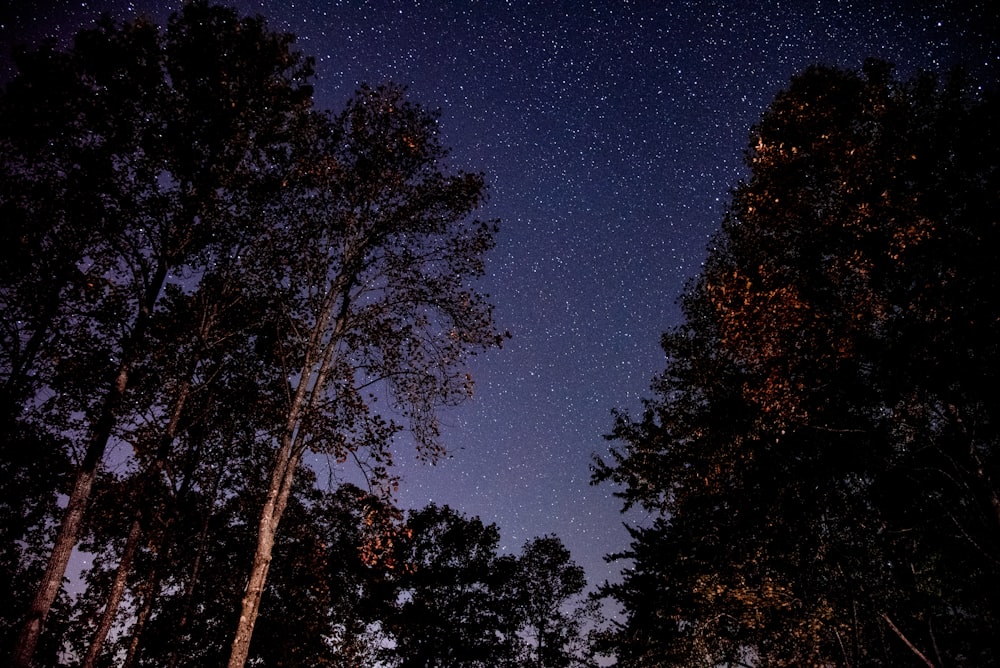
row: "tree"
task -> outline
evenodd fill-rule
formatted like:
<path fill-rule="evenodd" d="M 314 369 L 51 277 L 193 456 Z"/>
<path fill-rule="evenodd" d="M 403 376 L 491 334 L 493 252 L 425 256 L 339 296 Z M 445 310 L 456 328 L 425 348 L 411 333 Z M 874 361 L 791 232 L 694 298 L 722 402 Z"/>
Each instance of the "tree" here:
<path fill-rule="evenodd" d="M 1000 160 L 995 93 L 979 92 L 954 73 L 941 85 L 930 74 L 899 84 L 888 65 L 871 61 L 861 74 L 814 66 L 778 95 L 753 132 L 747 159 L 752 177 L 738 188 L 702 272 L 681 297 L 686 322 L 662 339 L 668 362 L 640 419 L 617 416 L 611 463 L 597 462 L 594 478 L 620 483 L 626 504 L 637 503 L 661 515 L 649 528 L 633 530 L 632 569 L 608 590 L 629 613 L 619 635 L 623 665 L 642 665 L 655 655 L 682 665 L 745 664 L 981 665 L 996 662 L 999 609 L 989 595 L 1000 579 L 1000 517 L 997 513 L 997 402 L 985 388 L 997 369 L 996 268 L 986 250 L 998 241 L 997 194 Z"/>
<path fill-rule="evenodd" d="M 466 668 L 516 665 L 522 653 L 521 641 L 518 637 L 522 619 L 512 599 L 515 562 L 511 557 L 498 557 L 499 531 L 495 525 L 484 525 L 479 518 L 467 518 L 447 506 L 431 505 L 410 513 L 395 546 L 399 606 L 386 622 L 393 646 L 388 656 L 401 668 L 427 668 L 446 665 Z"/>
<path fill-rule="evenodd" d="M 388 569 L 395 607 L 383 618 L 388 641 L 382 657 L 383 664 L 409 668 L 440 666 L 483 667 L 490 666 L 585 667 L 596 665 L 590 634 L 602 621 L 595 602 L 584 597 L 586 582 L 583 569 L 574 563 L 568 550 L 555 535 L 528 540 L 520 555 L 498 555 L 499 531 L 495 525 L 484 525 L 479 518 L 468 518 L 449 507 L 432 504 L 409 513 L 402 528 L 387 534 Z"/>
<path fill-rule="evenodd" d="M 273 186 L 272 172 L 296 117 L 309 107 L 311 64 L 289 50 L 291 37 L 268 32 L 260 19 L 238 19 L 235 13 L 196 1 L 174 16 L 165 35 L 145 21 L 118 26 L 109 21 L 78 35 L 71 52 L 63 54 L 47 48 L 19 57 L 20 74 L 3 93 L 3 190 L 0 205 L 11 225 L 11 256 L 2 263 L 7 289 L 1 306 L 10 324 L 3 336 L 4 393 L 13 399 L 15 420 L 38 431 L 72 434 L 76 460 L 73 482 L 48 563 L 26 615 L 13 660 L 15 666 L 29 665 L 49 610 L 59 590 L 105 451 L 117 428 L 129 424 L 142 409 L 127 402 L 133 370 L 150 351 L 147 331 L 167 284 L 197 278 L 214 259 L 230 257 L 246 237 L 259 231 L 240 205 L 258 189 L 267 193 Z"/>
<path fill-rule="evenodd" d="M 277 423 L 279 398 L 267 395 L 278 383 L 266 377 L 268 352 L 256 343 L 259 336 L 267 336 L 257 319 L 268 305 L 240 285 L 240 278 L 226 262 L 219 262 L 195 289 L 186 292 L 169 285 L 160 311 L 153 315 L 149 336 L 154 350 L 162 351 L 133 368 L 131 396 L 135 402 L 150 407 L 144 420 L 121 430 L 118 437 L 132 446 L 134 470 L 106 486 L 123 490 L 101 509 L 95 509 L 84 540 L 86 549 L 111 563 L 118 559 L 112 584 L 94 583 L 90 590 L 108 591 L 105 606 L 82 665 L 94 665 L 116 615 L 130 578 L 143 577 L 132 565 L 139 549 L 158 555 L 149 564 L 143 588 L 157 590 L 159 579 L 176 579 L 188 602 L 192 597 L 209 528 L 218 496 L 245 493 L 232 477 L 223 480 L 222 470 L 246 466 L 243 481 L 256 479 L 247 473 L 265 467 L 261 434 Z M 174 550 L 193 551 L 195 556 L 187 583 L 183 566 L 191 562 Z M 183 634 L 191 616 L 183 613 L 176 622 L 176 633 Z M 117 525 L 131 517 L 131 527 L 120 532 Z M 83 620 L 98 618 L 92 609 L 83 615 Z M 124 539 L 124 546 L 107 548 Z M 174 642 L 171 657 L 180 646 Z M 136 636 L 142 633 L 137 623 Z"/>
<path fill-rule="evenodd" d="M 468 217 L 485 196 L 482 175 L 446 172 L 435 115 L 406 100 L 402 89 L 387 87 L 360 89 L 342 113 L 326 121 L 315 116 L 311 136 L 299 145 L 299 168 L 287 175 L 281 206 L 289 206 L 286 222 L 274 229 L 270 247 L 248 250 L 248 263 L 260 262 L 255 275 L 279 295 L 280 361 L 289 379 L 284 424 L 275 438 L 275 455 L 266 499 L 259 517 L 258 540 L 229 661 L 230 668 L 244 665 L 270 565 L 275 537 L 301 457 L 309 449 L 341 459 L 365 457 L 375 482 L 387 482 L 393 436 L 408 426 L 423 457 L 433 460 L 440 454 L 436 409 L 468 398 L 473 386 L 464 364 L 470 354 L 500 344 L 488 303 L 470 285 L 484 271 L 484 254 L 492 247 L 497 225 Z"/>
<path fill-rule="evenodd" d="M 573 562 L 569 551 L 556 536 L 550 535 L 527 541 L 517 562 L 513 583 L 517 608 L 523 617 L 523 634 L 527 639 L 525 665 L 548 668 L 564 668 L 597 665 L 592 662 L 592 651 L 587 638 L 588 625 L 596 625 L 600 618 L 595 601 L 580 600 L 586 587 L 585 569 Z"/>

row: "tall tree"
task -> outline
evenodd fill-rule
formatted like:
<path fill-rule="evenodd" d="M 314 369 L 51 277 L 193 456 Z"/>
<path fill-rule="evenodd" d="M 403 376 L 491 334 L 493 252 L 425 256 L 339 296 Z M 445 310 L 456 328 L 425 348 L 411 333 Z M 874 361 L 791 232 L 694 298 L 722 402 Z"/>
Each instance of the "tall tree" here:
<path fill-rule="evenodd" d="M 250 656 L 267 665 L 325 665 L 343 668 L 378 665 L 380 635 L 374 632 L 395 602 L 396 588 L 391 585 L 394 565 L 386 538 L 399 513 L 380 499 L 352 485 L 342 485 L 333 492 L 320 491 L 308 475 L 302 475 L 298 508 L 289 508 L 299 516 L 286 519 L 276 545 L 275 571 L 269 580 L 269 594 L 262 604 L 260 623 L 256 626 Z"/>
<path fill-rule="evenodd" d="M 484 273 L 484 254 L 492 248 L 497 225 L 469 218 L 485 197 L 485 186 L 481 174 L 447 173 L 435 115 L 406 100 L 402 89 L 387 87 L 360 89 L 342 113 L 327 120 L 316 117 L 312 137 L 300 144 L 299 166 L 285 181 L 283 204 L 289 207 L 285 224 L 275 229 L 270 247 L 248 251 L 248 263 L 259 262 L 258 280 L 267 281 L 280 296 L 281 363 L 289 380 L 284 425 L 275 437 L 275 451 L 267 495 L 259 517 L 257 545 L 229 661 L 230 668 L 244 666 L 266 581 L 276 534 L 302 455 L 309 450 L 328 453 L 342 460 L 364 454 L 375 480 L 387 481 L 393 435 L 408 427 L 422 456 L 433 460 L 441 452 L 436 419 L 436 408 L 464 400 L 473 386 L 465 367 L 468 356 L 500 343 L 486 299 L 472 288 L 472 281 Z"/>
<path fill-rule="evenodd" d="M 308 108 L 310 63 L 289 50 L 291 37 L 268 32 L 261 19 L 239 19 L 235 13 L 195 1 L 173 16 L 165 35 L 144 21 L 118 26 L 109 21 L 79 34 L 70 53 L 58 54 L 46 49 L 22 58 L 21 73 L 3 93 L 3 167 L 12 184 L 25 189 L 4 188 L 1 208 L 12 217 L 20 258 L 3 266 L 12 289 L 4 295 L 3 309 L 16 317 L 3 339 L 6 392 L 15 398 L 23 416 L 43 397 L 55 429 L 75 435 L 78 458 L 68 502 L 47 565 L 25 619 L 12 664 L 29 665 L 47 614 L 60 587 L 105 450 L 115 431 L 142 409 L 126 402 L 133 369 L 149 351 L 149 324 L 168 282 L 199 276 L 215 257 L 229 257 L 251 219 L 234 216 L 230 193 L 272 187 L 272 173 L 295 118 Z"/>
<path fill-rule="evenodd" d="M 617 416 L 611 464 L 597 462 L 596 479 L 620 482 L 624 499 L 662 514 L 650 527 L 633 531 L 633 565 L 620 584 L 607 588 L 629 612 L 619 635 L 623 665 L 643 665 L 654 655 L 682 665 L 761 662 L 771 665 L 982 665 L 996 662 L 999 609 L 988 592 L 1000 585 L 1000 517 L 997 513 L 997 431 L 1000 408 L 986 381 L 997 372 L 996 266 L 987 250 L 997 244 L 1000 153 L 995 92 L 980 92 L 954 73 L 942 84 L 928 74 L 900 84 L 885 63 L 868 62 L 861 74 L 814 66 L 799 76 L 777 97 L 754 130 L 747 158 L 752 177 L 739 187 L 702 273 L 681 298 L 686 322 L 662 339 L 669 363 L 640 419 Z"/>
<path fill-rule="evenodd" d="M 113 224 L 104 216 L 87 217 L 99 209 L 99 192 L 106 191 L 107 170 L 99 168 L 105 160 L 104 147 L 83 141 L 85 130 L 78 118 L 93 115 L 100 102 L 89 95 L 69 56 L 46 48 L 16 56 L 22 76 L 10 83 L 0 98 L 0 208 L 4 220 L 0 257 L 0 312 L 3 322 L 0 338 L 0 427 L 9 441 L 1 452 L 3 504 L 11 521 L 4 523 L 5 568 L 8 582 L 16 583 L 3 613 L 3 656 L 12 652 L 16 631 L 45 568 L 44 550 L 59 512 L 56 502 L 74 455 L 67 438 L 48 426 L 43 410 L 52 393 L 45 387 L 51 379 L 51 365 L 42 361 L 52 355 L 58 332 L 68 329 L 69 303 L 80 302 L 89 305 L 95 284 L 78 265 L 90 255 L 99 255 Z M 17 547 L 22 541 L 32 549 L 19 554 Z"/>
<path fill-rule="evenodd" d="M 144 360 L 132 371 L 132 400 L 149 407 L 144 420 L 119 431 L 119 438 L 133 446 L 134 473 L 126 477 L 128 499 L 119 499 L 101 516 L 89 523 L 94 534 L 116 541 L 114 516 L 130 512 L 131 521 L 110 588 L 101 620 L 82 665 L 86 668 L 95 662 L 119 609 L 138 546 L 145 542 L 148 549 L 161 555 L 174 552 L 170 545 L 180 543 L 178 518 L 191 497 L 202 499 L 209 507 L 198 511 L 204 519 L 193 523 L 204 534 L 221 481 L 220 470 L 235 461 L 253 459 L 254 444 L 262 440 L 254 434 L 274 427 L 280 398 L 266 395 L 277 383 L 267 381 L 270 354 L 259 339 L 268 340 L 266 325 L 260 325 L 259 317 L 268 307 L 264 295 L 255 295 L 240 285 L 240 275 L 224 258 L 195 287 L 187 291 L 169 285 L 161 307 L 151 322 L 150 339 L 159 354 Z M 169 566 L 156 568 L 164 578 L 172 568 L 186 562 L 171 553 Z M 198 537 L 188 545 L 200 545 L 204 540 Z M 182 617 L 178 626 L 183 629 L 186 620 Z M 221 491 L 233 493 L 228 485 Z"/>

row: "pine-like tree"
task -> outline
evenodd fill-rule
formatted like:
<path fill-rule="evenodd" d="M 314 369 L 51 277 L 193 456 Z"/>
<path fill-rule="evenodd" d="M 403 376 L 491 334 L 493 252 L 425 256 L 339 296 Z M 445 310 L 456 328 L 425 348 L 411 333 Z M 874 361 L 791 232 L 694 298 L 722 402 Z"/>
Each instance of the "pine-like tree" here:
<path fill-rule="evenodd" d="M 653 656 L 682 665 L 757 663 L 769 665 L 984 665 L 996 662 L 1000 610 L 990 593 L 1000 587 L 999 438 L 1000 406 L 989 386 L 998 369 L 997 264 L 1000 141 L 996 93 L 979 91 L 955 73 L 941 84 L 929 74 L 900 84 L 885 63 L 867 62 L 862 74 L 815 66 L 800 75 L 777 97 L 754 130 L 747 158 L 751 176 L 737 191 L 702 272 L 682 297 L 685 322 L 662 339 L 669 362 L 641 419 L 618 416 L 611 463 L 597 463 L 596 478 L 623 484 L 622 496 L 661 515 L 652 526 L 633 532 L 632 568 L 609 591 L 629 612 L 620 636 L 623 665 L 645 665 Z"/>

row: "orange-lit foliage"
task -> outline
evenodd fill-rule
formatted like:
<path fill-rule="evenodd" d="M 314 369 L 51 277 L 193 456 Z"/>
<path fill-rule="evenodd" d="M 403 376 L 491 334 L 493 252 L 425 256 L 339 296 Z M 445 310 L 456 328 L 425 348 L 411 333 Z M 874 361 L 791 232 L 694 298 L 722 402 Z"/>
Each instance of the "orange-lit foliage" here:
<path fill-rule="evenodd" d="M 885 64 L 869 63 L 862 73 L 812 67 L 777 97 L 753 132 L 747 157 L 751 177 L 738 187 L 701 273 L 681 298 L 685 322 L 662 337 L 668 363 L 639 419 L 617 414 L 611 465 L 598 460 L 595 478 L 619 483 L 627 505 L 638 504 L 657 514 L 649 528 L 635 528 L 622 583 L 607 588 L 628 611 L 618 638 L 622 666 L 656 665 L 883 666 L 995 665 L 998 607 L 990 592 L 1000 587 L 1000 459 L 996 457 L 1000 418 L 993 385 L 1000 374 L 996 247 L 1000 244 L 1000 110 L 995 99 L 964 91 L 958 76 L 943 88 L 927 76 L 899 85 Z"/>
<path fill-rule="evenodd" d="M 401 513 L 393 507 L 369 506 L 363 514 L 362 539 L 358 549 L 360 558 L 363 564 L 371 568 L 380 568 L 392 571 L 398 568 L 397 548 L 400 538 L 412 538 L 412 530 L 401 524 L 402 518 Z M 404 563 L 404 569 L 408 566 Z"/>

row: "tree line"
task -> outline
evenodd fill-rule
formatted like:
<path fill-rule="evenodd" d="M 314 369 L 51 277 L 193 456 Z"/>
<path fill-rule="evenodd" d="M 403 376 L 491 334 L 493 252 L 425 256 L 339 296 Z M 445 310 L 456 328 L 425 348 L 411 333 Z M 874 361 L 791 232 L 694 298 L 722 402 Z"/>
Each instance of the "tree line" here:
<path fill-rule="evenodd" d="M 655 519 L 633 531 L 622 581 L 605 589 L 627 612 L 613 639 L 622 666 L 986 666 L 1000 662 L 1000 451 L 1000 401 L 995 391 L 1000 335 L 996 249 L 1000 240 L 1000 112 L 995 81 L 978 84 L 958 70 L 942 78 L 928 73 L 900 83 L 887 63 L 868 61 L 860 72 L 815 66 L 795 77 L 754 127 L 746 157 L 750 177 L 738 186 L 700 275 L 689 284 L 681 299 L 685 322 L 662 336 L 667 362 L 640 416 L 617 415 L 610 457 L 596 461 L 595 477 L 620 484 L 623 502 L 647 508 Z"/>
<path fill-rule="evenodd" d="M 578 566 L 555 535 L 532 539 L 515 555 L 500 554 L 498 528 L 436 505 L 403 513 L 392 505 L 394 442 L 404 431 L 426 461 L 442 456 L 437 411 L 470 396 L 469 356 L 501 345 L 489 298 L 474 287 L 499 227 L 473 217 L 486 195 L 484 175 L 448 169 L 435 116 L 393 85 L 360 88 L 337 113 L 312 108 L 313 61 L 293 49 L 293 37 L 228 9 L 192 1 L 165 26 L 104 20 L 62 52 L 49 45 L 16 54 L 18 73 L 0 94 L 0 389 L 4 445 L 0 459 L 0 581 L 12 583 L 0 616 L 0 650 L 12 665 L 593 666 L 603 654 L 623 666 L 987 666 L 998 661 L 1000 526 L 997 443 L 997 224 L 1000 148 L 995 81 L 980 86 L 959 72 L 897 80 L 890 65 L 869 60 L 860 72 L 813 66 L 791 80 L 750 133 L 747 180 L 738 185 L 701 271 L 680 297 L 685 321 L 662 337 L 667 363 L 640 415 L 615 414 L 609 455 L 594 461 L 594 483 L 614 483 L 626 506 L 644 507 L 651 520 L 632 529 L 621 578 L 598 592 L 623 610 L 620 622 L 607 626 Z M 310 452 L 362 471 L 367 486 L 321 481 L 302 460 Z M 73 594 L 64 586 L 74 549 L 92 559 Z"/>
<path fill-rule="evenodd" d="M 165 30 L 144 20 L 120 24 L 107 19 L 80 33 L 66 52 L 48 45 L 16 54 L 18 73 L 0 96 L 3 323 L 0 343 L 3 443 L 1 581 L 10 583 L 0 621 L 0 642 L 11 665 L 350 665 L 568 665 L 575 660 L 585 612 L 567 608 L 585 587 L 584 575 L 555 536 L 534 539 L 518 557 L 497 555 L 498 529 L 434 505 L 404 517 L 392 507 L 394 437 L 406 431 L 424 460 L 442 455 L 436 412 L 471 395 L 468 357 L 501 344 L 488 298 L 475 288 L 498 225 L 472 216 L 487 195 L 483 175 L 448 169 L 435 115 L 394 86 L 363 87 L 336 113 L 312 108 L 313 62 L 293 49 L 293 38 L 228 9 L 194 1 L 172 16 Z M 318 484 L 302 457 L 309 452 L 361 468 L 369 488 Z M 72 553 L 78 549 L 93 558 L 76 596 L 64 588 Z"/>

